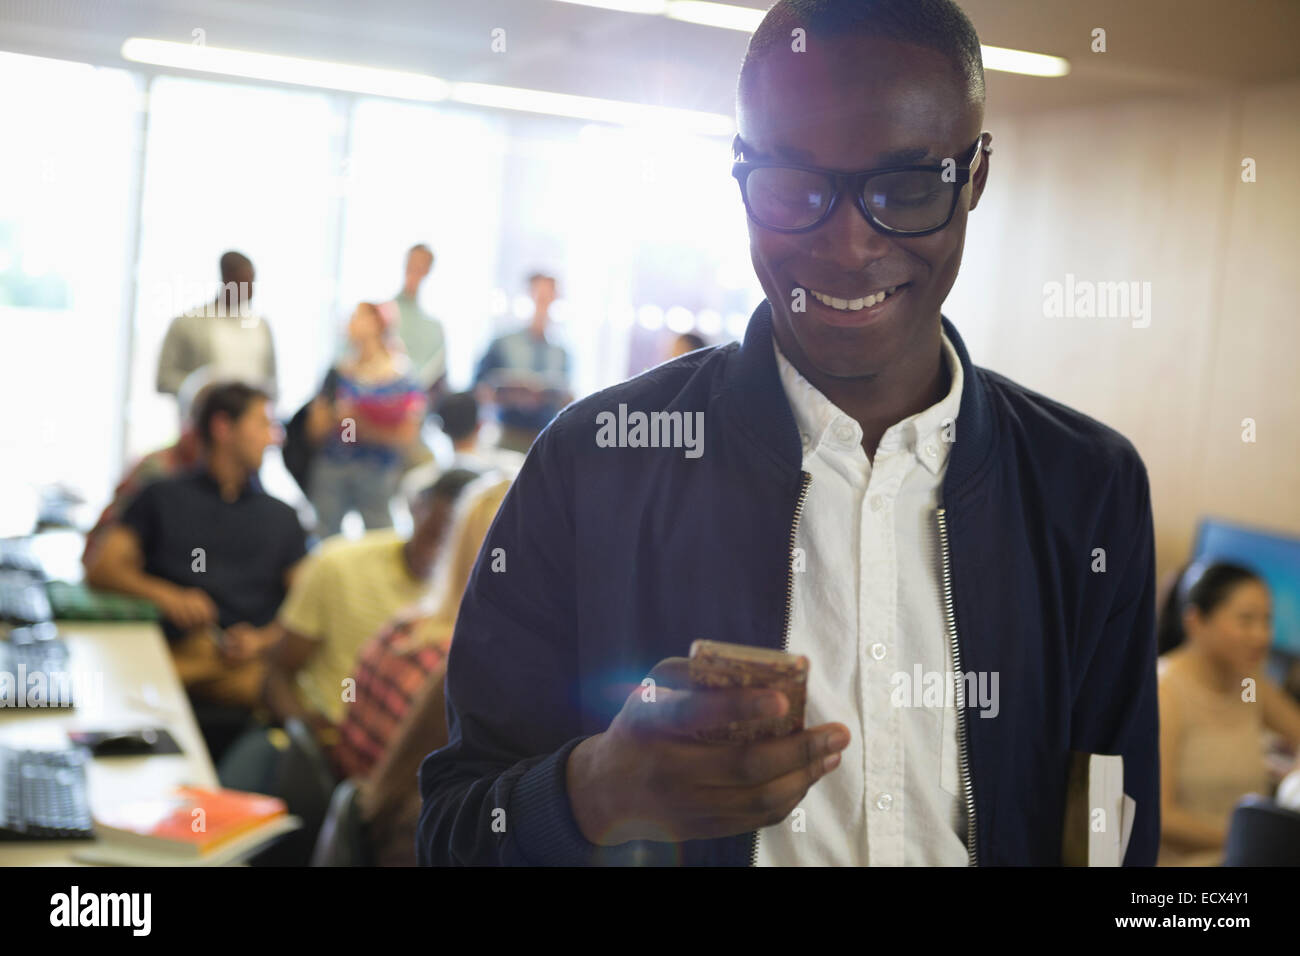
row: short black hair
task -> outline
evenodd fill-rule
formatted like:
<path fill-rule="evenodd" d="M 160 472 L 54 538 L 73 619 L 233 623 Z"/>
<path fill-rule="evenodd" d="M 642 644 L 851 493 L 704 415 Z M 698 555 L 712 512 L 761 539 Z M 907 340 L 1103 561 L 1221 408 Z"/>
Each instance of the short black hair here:
<path fill-rule="evenodd" d="M 223 415 L 233 422 L 241 418 L 252 404 L 258 400 L 269 401 L 269 395 L 261 389 L 241 382 L 231 382 L 210 385 L 199 406 L 195 417 L 198 434 L 203 445 L 208 447 L 211 442 L 212 421 L 219 414 Z"/>
<path fill-rule="evenodd" d="M 454 441 L 470 437 L 478 423 L 479 408 L 477 400 L 472 392 L 460 392 L 447 395 L 438 404 L 436 413 L 441 420 L 443 432 Z"/>
<path fill-rule="evenodd" d="M 1204 617 L 1210 614 L 1229 597 L 1239 584 L 1252 581 L 1264 582 L 1261 574 L 1251 569 L 1235 563 L 1220 561 L 1209 565 L 1193 564 L 1185 568 L 1168 594 L 1157 623 L 1157 654 L 1163 654 L 1181 645 L 1186 639 L 1182 618 L 1187 608 L 1195 606 Z"/>
<path fill-rule="evenodd" d="M 945 55 L 965 79 L 972 97 L 982 105 L 986 96 L 980 41 L 972 23 L 954 0 L 779 0 L 769 10 L 751 38 L 741 69 L 739 87 L 741 94 L 752 79 L 755 65 L 776 46 L 790 47 L 792 29 L 803 28 L 809 36 L 827 38 L 843 36 L 878 36 L 935 50 Z"/>
<path fill-rule="evenodd" d="M 231 250 L 226 252 L 220 257 L 219 266 L 223 283 L 233 281 L 237 272 L 243 269 L 252 269 L 253 265 L 250 259 L 245 255 L 239 252 Z"/>

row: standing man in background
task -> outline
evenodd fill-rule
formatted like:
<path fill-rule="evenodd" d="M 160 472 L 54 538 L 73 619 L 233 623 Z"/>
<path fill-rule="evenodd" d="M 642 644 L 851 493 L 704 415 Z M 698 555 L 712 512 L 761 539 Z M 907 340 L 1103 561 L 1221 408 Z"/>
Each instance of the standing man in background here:
<path fill-rule="evenodd" d="M 445 376 L 446 363 L 444 330 L 440 322 L 423 311 L 418 302 L 419 288 L 432 269 L 435 256 L 427 245 L 417 243 L 407 253 L 403 290 L 384 308 L 391 311 L 397 334 L 405 348 L 411 363 L 412 375 L 424 389 L 436 392 Z"/>
<path fill-rule="evenodd" d="M 250 311 L 255 272 L 249 257 L 235 251 L 227 251 L 220 259 L 221 287 L 214 302 L 187 312 L 173 319 L 165 336 L 158 363 L 156 386 L 159 393 L 177 395 L 185 379 L 197 369 L 207 367 L 210 380 L 237 380 L 264 390 L 274 399 L 277 393 L 277 375 L 273 340 L 267 321 Z"/>
<path fill-rule="evenodd" d="M 548 340 L 546 332 L 550 322 L 549 309 L 557 297 L 555 277 L 535 272 L 528 279 L 530 295 L 534 303 L 534 312 L 528 327 L 494 339 L 481 360 L 474 381 L 486 400 L 495 400 L 502 430 L 499 446 L 525 454 L 538 434 L 572 398 L 569 388 L 569 356 L 563 347 Z"/>

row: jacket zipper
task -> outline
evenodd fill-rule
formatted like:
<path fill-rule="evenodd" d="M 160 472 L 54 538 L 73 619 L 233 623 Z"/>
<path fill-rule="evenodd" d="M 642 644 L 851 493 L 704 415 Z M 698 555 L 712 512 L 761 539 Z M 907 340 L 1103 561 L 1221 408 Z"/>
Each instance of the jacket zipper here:
<path fill-rule="evenodd" d="M 781 650 L 787 652 L 789 643 L 789 634 L 792 618 L 792 606 L 794 583 L 794 554 L 797 531 L 803 507 L 812 478 L 811 474 L 801 470 L 801 485 L 795 508 L 789 535 L 789 541 L 785 605 Z M 758 834 L 756 830 L 750 832 L 750 843 L 749 866 L 756 866 L 758 847 Z"/>
<path fill-rule="evenodd" d="M 970 866 L 977 866 L 975 806 L 968 758 L 965 719 L 965 687 L 960 662 L 960 651 L 956 628 L 953 594 L 951 579 L 946 521 L 946 508 L 937 508 L 938 531 L 942 557 L 942 593 L 944 613 L 953 664 L 956 693 L 955 699 L 957 718 L 960 781 L 965 804 L 967 823 L 967 853 Z"/>

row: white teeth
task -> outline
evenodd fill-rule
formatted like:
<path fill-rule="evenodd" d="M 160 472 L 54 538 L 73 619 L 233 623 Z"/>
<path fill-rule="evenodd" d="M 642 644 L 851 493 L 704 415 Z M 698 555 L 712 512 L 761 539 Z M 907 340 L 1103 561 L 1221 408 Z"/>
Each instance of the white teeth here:
<path fill-rule="evenodd" d="M 841 298 L 833 297 L 815 290 L 810 290 L 814 298 L 824 305 L 843 311 L 859 311 L 865 308 L 869 308 L 881 302 L 890 295 L 894 293 L 898 287 L 891 287 L 869 296 L 848 300 Z"/>

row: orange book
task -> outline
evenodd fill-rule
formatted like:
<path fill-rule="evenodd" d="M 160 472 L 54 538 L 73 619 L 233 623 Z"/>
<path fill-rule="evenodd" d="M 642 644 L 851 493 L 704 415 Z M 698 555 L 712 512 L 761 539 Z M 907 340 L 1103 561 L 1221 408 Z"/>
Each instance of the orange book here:
<path fill-rule="evenodd" d="M 287 807 L 282 800 L 264 795 L 224 789 L 213 790 L 190 787 L 178 787 L 167 797 L 123 804 L 95 817 L 96 834 L 101 839 L 142 849 L 200 857 L 236 838 L 287 815 Z"/>

